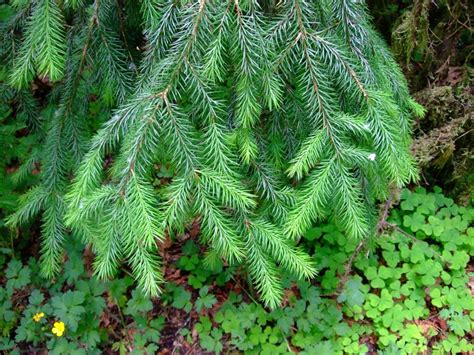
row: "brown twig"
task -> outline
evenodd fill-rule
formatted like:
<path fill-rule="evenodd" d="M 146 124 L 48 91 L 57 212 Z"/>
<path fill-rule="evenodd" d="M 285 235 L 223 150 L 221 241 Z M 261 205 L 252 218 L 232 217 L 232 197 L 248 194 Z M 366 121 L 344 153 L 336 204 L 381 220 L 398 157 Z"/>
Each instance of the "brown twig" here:
<path fill-rule="evenodd" d="M 395 190 L 391 192 L 389 197 L 381 207 L 379 215 L 379 221 L 377 224 L 376 231 L 377 235 L 382 234 L 389 224 L 387 221 L 391 208 L 392 208 L 396 191 Z M 337 294 L 341 293 L 344 287 L 348 280 L 349 275 L 352 270 L 352 266 L 356 257 L 360 254 L 361 251 L 365 246 L 368 239 L 363 239 L 358 245 L 352 254 L 345 266 L 345 270 L 338 287 Z"/>
<path fill-rule="evenodd" d="M 419 243 L 423 242 L 422 241 L 408 233 L 396 225 L 396 224 L 386 222 L 386 227 L 390 228 L 394 230 L 404 236 L 410 239 L 414 242 Z M 440 254 L 432 248 L 429 245 L 428 248 L 432 250 L 433 254 L 434 254 L 438 257 L 445 263 L 447 263 L 446 259 Z"/>
<path fill-rule="evenodd" d="M 352 270 L 352 266 L 355 259 L 360 253 L 360 252 L 365 245 L 367 240 L 368 239 L 365 239 L 360 242 L 355 250 L 346 264 L 345 268 L 345 272 L 341 278 L 337 293 L 337 294 L 341 293 L 344 286 L 347 283 L 349 275 L 350 274 Z"/>
<path fill-rule="evenodd" d="M 379 216 L 379 221 L 376 228 L 377 232 L 378 236 L 379 235 L 383 232 L 386 227 L 388 217 L 391 207 L 392 209 L 393 204 L 393 200 L 395 192 L 393 190 L 389 197 L 384 204 L 384 205 L 381 210 L 381 212 Z"/>

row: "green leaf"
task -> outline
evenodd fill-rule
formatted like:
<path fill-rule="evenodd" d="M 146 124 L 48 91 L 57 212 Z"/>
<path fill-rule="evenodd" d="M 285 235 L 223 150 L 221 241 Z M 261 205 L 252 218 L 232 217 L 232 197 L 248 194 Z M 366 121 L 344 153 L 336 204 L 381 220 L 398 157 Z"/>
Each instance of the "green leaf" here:
<path fill-rule="evenodd" d="M 72 332 L 75 332 L 82 318 L 86 311 L 84 307 L 84 293 L 79 291 L 68 291 L 61 295 L 54 296 L 51 300 L 51 304 L 53 308 L 53 313 L 57 320 L 63 321 L 66 325 Z"/>
<path fill-rule="evenodd" d="M 34 289 L 31 293 L 30 297 L 29 298 L 29 303 L 32 305 L 36 306 L 40 306 L 44 300 L 44 296 L 42 292 L 36 289 Z"/>
<path fill-rule="evenodd" d="M 173 301 L 172 306 L 179 309 L 183 309 L 187 311 L 189 311 L 192 306 L 190 302 L 191 298 L 191 293 L 185 290 L 182 286 L 177 286 L 179 287 L 176 287 L 173 293 Z"/>
<path fill-rule="evenodd" d="M 210 294 L 208 294 L 208 288 L 209 287 L 205 286 L 199 290 L 199 296 L 195 304 L 196 309 L 199 313 L 202 309 L 208 309 L 212 307 L 217 301 L 217 300 L 214 295 Z"/>
<path fill-rule="evenodd" d="M 338 297 L 337 300 L 339 303 L 346 302 L 349 307 L 352 307 L 358 305 L 362 305 L 365 299 L 365 295 L 360 289 L 362 285 L 361 281 L 357 279 L 350 279 L 345 283 L 343 291 Z"/>
<path fill-rule="evenodd" d="M 372 280 L 370 284 L 373 288 L 383 288 L 385 287 L 385 283 L 384 283 L 383 279 L 379 278 L 376 278 Z"/>
<path fill-rule="evenodd" d="M 133 316 L 139 313 L 145 313 L 153 309 L 153 304 L 149 297 L 145 296 L 141 290 L 136 289 L 132 291 L 132 298 L 127 302 L 127 306 L 125 310 L 125 314 L 128 314 Z"/>

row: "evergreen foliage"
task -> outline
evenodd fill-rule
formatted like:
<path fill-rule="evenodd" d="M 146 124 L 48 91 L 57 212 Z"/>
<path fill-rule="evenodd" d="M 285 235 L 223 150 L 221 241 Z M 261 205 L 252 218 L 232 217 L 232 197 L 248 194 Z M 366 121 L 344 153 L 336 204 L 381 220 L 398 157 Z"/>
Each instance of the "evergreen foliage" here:
<path fill-rule="evenodd" d="M 42 211 L 42 271 L 49 277 L 60 271 L 64 244 L 71 233 L 91 245 L 96 255 L 95 270 L 100 277 L 113 277 L 122 262 L 128 263 L 139 285 L 150 295 L 157 295 L 162 278 L 158 242 L 181 230 L 194 217 L 200 218 L 201 240 L 209 246 L 208 263 L 220 257 L 233 264 L 242 262 L 266 305 L 276 308 L 282 297 L 279 266 L 304 279 L 316 274 L 311 258 L 294 244 L 313 223 L 334 214 L 349 238 L 364 238 L 373 233 L 375 200 L 386 198 L 390 186 L 402 186 L 418 176 L 410 152 L 411 116 L 423 114 L 423 109 L 410 98 L 405 80 L 379 35 L 373 30 L 364 4 L 357 1 L 257 1 L 253 0 L 211 1 L 141 0 L 139 12 L 133 2 L 104 0 L 72 1 L 37 0 L 12 2 L 17 11 L 3 26 L 2 56 L 13 63 L 9 83 L 20 92 L 36 77 L 51 84 L 52 114 L 42 119 L 40 130 L 44 132 L 39 160 L 42 167 L 41 183 L 28 192 L 17 212 L 8 219 L 12 227 L 23 223 Z M 110 117 L 92 137 L 88 108 L 93 95 L 111 110 Z M 150 182 L 154 163 L 170 164 L 176 173 L 163 191 L 155 191 Z"/>

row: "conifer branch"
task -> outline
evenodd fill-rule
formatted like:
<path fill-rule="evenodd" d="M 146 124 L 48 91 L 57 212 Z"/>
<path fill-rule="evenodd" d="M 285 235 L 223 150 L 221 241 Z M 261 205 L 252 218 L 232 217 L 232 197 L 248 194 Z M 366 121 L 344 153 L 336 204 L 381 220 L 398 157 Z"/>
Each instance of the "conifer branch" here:
<path fill-rule="evenodd" d="M 39 132 L 38 150 L 18 172 L 19 180 L 35 167 L 41 166 L 40 183 L 23 196 L 18 209 L 6 222 L 14 228 L 42 214 L 42 272 L 49 277 L 60 271 L 66 236 L 70 233 L 90 245 L 95 254 L 94 271 L 100 278 L 112 278 L 124 262 L 129 265 L 140 289 L 155 297 L 163 280 L 157 243 L 168 234 L 182 233 L 190 221 L 200 221 L 199 240 L 209 247 L 209 261 L 219 258 L 245 267 L 264 304 L 275 309 L 282 299 L 281 268 L 300 278 L 311 278 L 316 272 L 311 258 L 294 243 L 317 221 L 334 215 L 348 238 L 364 239 L 374 233 L 373 203 L 387 197 L 389 185 L 401 186 L 418 177 L 410 152 L 412 115 L 423 115 L 423 109 L 410 98 L 406 81 L 379 35 L 374 31 L 363 3 L 346 0 L 314 2 L 295 0 L 269 5 L 254 0 L 213 2 L 196 0 L 186 2 L 143 0 L 138 11 L 131 11 L 115 0 L 96 0 L 88 4 L 71 0 L 59 6 L 55 0 L 40 0 L 15 6 L 16 14 L 2 28 L 8 28 L 0 46 L 0 54 L 11 69 L 6 97 L 24 102 L 20 108 Z M 37 74 L 53 88 L 50 96 L 38 108 L 28 86 Z M 172 171 L 167 186 L 155 188 L 151 183 L 155 166 L 167 166 Z M 96 117 L 109 116 L 96 132 L 90 120 Z"/>

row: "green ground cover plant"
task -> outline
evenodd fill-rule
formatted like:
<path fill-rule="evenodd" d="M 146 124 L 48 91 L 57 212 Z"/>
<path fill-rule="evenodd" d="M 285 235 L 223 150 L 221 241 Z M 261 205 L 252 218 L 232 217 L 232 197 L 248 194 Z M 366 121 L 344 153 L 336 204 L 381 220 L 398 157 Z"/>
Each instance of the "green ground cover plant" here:
<path fill-rule="evenodd" d="M 401 190 L 400 204 L 387 215 L 384 233 L 372 240 L 348 242 L 342 229 L 330 221 L 313 226 L 303 237 L 302 245 L 312 256 L 320 272 L 313 282 L 298 281 L 289 273 L 282 278 L 285 289 L 284 306 L 271 312 L 256 301 L 256 291 L 247 286 L 241 272 L 225 265 L 203 266 L 205 255 L 201 245 L 188 234 L 176 250 L 166 249 L 170 262 L 165 275 L 168 281 L 160 300 L 152 300 L 135 287 L 131 277 L 124 275 L 105 283 L 89 276 L 91 266 L 84 263 L 83 246 L 79 243 L 70 246 L 64 273 L 51 281 L 46 281 L 38 275 L 39 265 L 35 259 L 21 261 L 11 256 L 11 250 L 2 248 L 0 280 L 4 286 L 0 291 L 0 349 L 12 354 L 46 347 L 53 353 L 89 354 L 112 348 L 121 353 L 152 354 L 162 348 L 173 348 L 179 353 L 191 350 L 218 353 L 229 351 L 250 354 L 316 354 L 365 353 L 373 350 L 381 354 L 409 354 L 427 352 L 437 354 L 473 352 L 472 333 L 474 321 L 474 306 L 469 283 L 473 276 L 469 264 L 474 252 L 474 208 L 460 206 L 436 188 L 432 193 L 418 187 L 412 191 Z M 65 330 L 60 336 L 52 333 L 56 322 L 63 322 Z"/>

